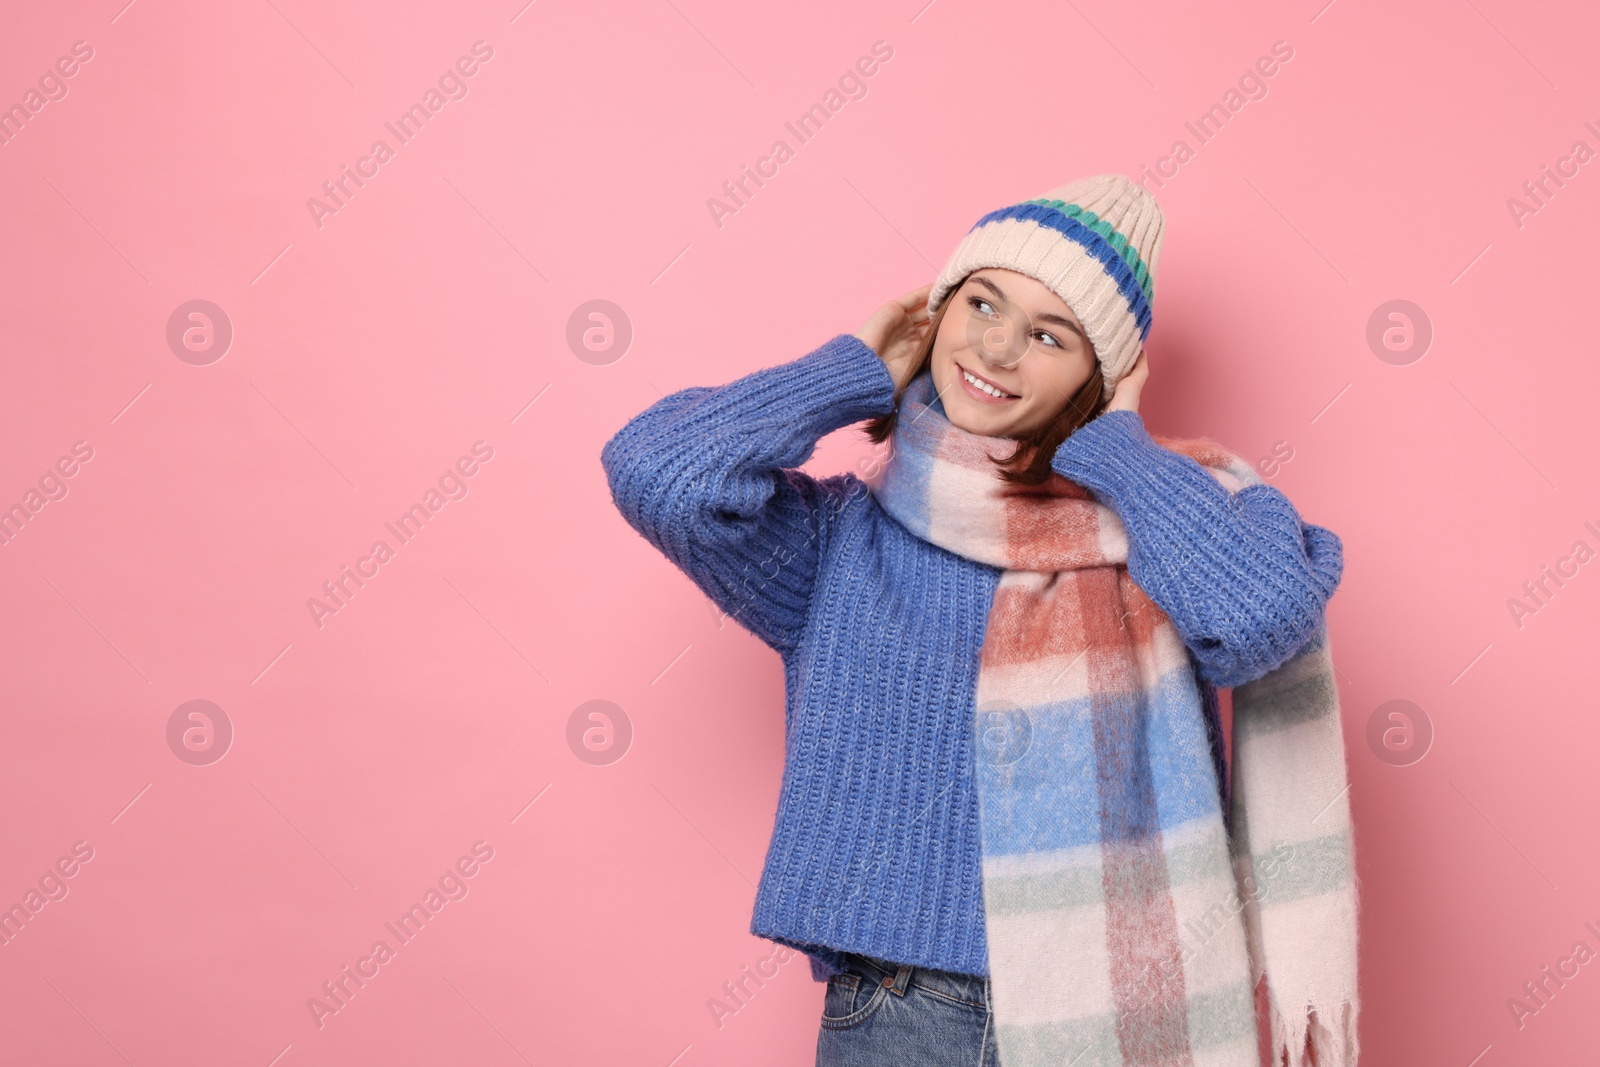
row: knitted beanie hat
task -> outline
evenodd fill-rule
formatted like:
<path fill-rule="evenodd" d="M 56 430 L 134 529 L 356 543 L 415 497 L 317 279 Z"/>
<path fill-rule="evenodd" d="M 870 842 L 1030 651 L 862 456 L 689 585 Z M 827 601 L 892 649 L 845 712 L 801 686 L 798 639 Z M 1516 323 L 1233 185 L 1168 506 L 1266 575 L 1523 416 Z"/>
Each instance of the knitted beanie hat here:
<path fill-rule="evenodd" d="M 961 241 L 937 279 L 927 300 L 930 317 L 969 272 L 986 267 L 1005 268 L 1032 276 L 1051 288 L 1066 302 L 1083 325 L 1103 370 L 1105 399 L 1111 396 L 1118 381 L 1131 369 L 1150 330 L 1155 274 L 1164 232 L 1164 215 L 1150 192 L 1121 174 L 1104 174 L 1061 185 L 1041 197 L 990 212 L 977 221 Z"/>

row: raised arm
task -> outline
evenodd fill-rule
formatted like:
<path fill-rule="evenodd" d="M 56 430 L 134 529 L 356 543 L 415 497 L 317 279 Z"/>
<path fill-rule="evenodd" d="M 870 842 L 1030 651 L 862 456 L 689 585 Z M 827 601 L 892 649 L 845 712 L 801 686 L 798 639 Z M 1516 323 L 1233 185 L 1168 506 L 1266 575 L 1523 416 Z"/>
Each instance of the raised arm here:
<path fill-rule="evenodd" d="M 803 627 L 827 527 L 858 482 L 839 476 L 818 480 L 798 470 L 827 433 L 893 410 L 894 379 L 874 349 L 850 334 L 840 334 L 798 360 L 759 370 L 722 386 L 685 388 L 660 400 L 625 424 L 602 448 L 601 459 L 616 506 L 626 520 L 724 610 L 780 654 L 792 650 Z"/>
<path fill-rule="evenodd" d="M 1129 575 L 1167 615 L 1197 660 L 1202 677 L 1220 687 L 1234 687 L 1261 677 L 1285 662 L 1310 641 L 1324 620 L 1324 608 L 1343 575 L 1342 542 L 1331 530 L 1303 522 L 1284 493 L 1258 480 L 1232 493 L 1197 461 L 1156 444 L 1135 410 L 1107 410 L 1072 434 L 1052 458 L 1053 469 L 1089 490 L 1118 514 L 1129 536 Z"/>

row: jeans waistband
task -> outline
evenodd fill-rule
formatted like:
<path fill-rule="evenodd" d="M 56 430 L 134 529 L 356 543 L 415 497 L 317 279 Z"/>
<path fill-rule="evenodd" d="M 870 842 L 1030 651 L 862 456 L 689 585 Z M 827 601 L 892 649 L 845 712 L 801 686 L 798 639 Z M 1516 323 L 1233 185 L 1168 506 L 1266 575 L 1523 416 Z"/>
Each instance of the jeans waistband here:
<path fill-rule="evenodd" d="M 904 991 L 904 987 L 913 983 L 945 996 L 987 1008 L 991 1002 L 989 978 L 914 965 L 905 965 L 855 952 L 845 952 L 841 953 L 847 965 L 853 963 L 876 976 L 878 981 L 887 978 L 895 980 L 896 987 Z"/>

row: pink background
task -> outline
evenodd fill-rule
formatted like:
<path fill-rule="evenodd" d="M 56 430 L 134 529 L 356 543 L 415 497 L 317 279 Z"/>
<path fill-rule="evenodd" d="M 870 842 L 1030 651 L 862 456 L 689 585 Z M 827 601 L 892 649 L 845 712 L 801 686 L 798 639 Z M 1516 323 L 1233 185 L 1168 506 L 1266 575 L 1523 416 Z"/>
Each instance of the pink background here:
<path fill-rule="evenodd" d="M 1250 458 L 1293 452 L 1271 475 L 1307 517 L 1342 536 L 1348 565 L 1329 617 L 1342 691 L 1363 896 L 1362 1037 L 1369 1065 L 1568 1063 L 1600 1030 L 1600 963 L 1588 963 L 1519 1028 L 1506 1002 L 1600 927 L 1594 654 L 1600 575 L 1589 562 L 1519 628 L 1507 602 L 1600 525 L 1592 329 L 1600 162 L 1590 162 L 1519 226 L 1506 202 L 1600 125 L 1595 16 L 1585 5 L 1236 3 L 1231 5 L 810 3 L 358 3 L 102 1 L 12 6 L 0 42 L 0 103 L 18 102 L 81 39 L 94 54 L 0 151 L 7 242 L 0 291 L 0 506 L 17 505 L 79 440 L 94 454 L 0 551 L 5 738 L 0 750 L 0 905 L 18 902 L 80 840 L 94 855 L 0 952 L 0 1056 L 6 1064 L 811 1064 L 823 991 L 798 956 L 719 1026 L 707 1003 L 773 949 L 747 932 L 783 760 L 780 663 L 622 523 L 597 460 L 604 440 L 661 394 L 796 358 L 928 280 L 978 216 L 1080 176 L 1152 166 L 1182 137 L 1195 153 L 1157 193 L 1168 217 L 1144 418 L 1157 433 L 1208 433 Z M 454 899 L 319 1029 L 307 1004 L 479 840 L 494 851 Z M 319 628 L 306 602 L 352 564 L 478 440 L 494 450 L 450 503 Z M 320 227 L 306 204 L 481 39 L 494 55 Z M 235 333 L 222 359 L 194 366 L 167 345 L 168 316 L 194 298 L 221 306 Z M 596 698 L 616 703 L 633 727 L 624 759 L 600 767 L 577 758 L 566 731 L 576 708 Z M 173 710 L 198 698 L 223 708 L 235 736 L 221 761 L 191 766 L 166 741 Z M 1421 306 L 1435 334 L 1422 359 L 1381 361 L 1365 339 L 1373 310 L 1395 298 Z M 1425 758 L 1401 766 L 1367 743 L 1368 720 L 1389 700 L 1413 701 L 1435 730 Z M 580 360 L 566 341 L 569 316 L 595 298 L 618 304 L 634 331 L 626 353 Z M 784 130 L 881 39 L 894 53 L 809 144 Z M 1208 144 L 1185 129 L 1278 41 L 1294 54 Z M 706 203 L 781 137 L 796 154 L 720 228 Z M 866 452 L 858 433 L 827 439 L 807 469 L 840 471 Z"/>

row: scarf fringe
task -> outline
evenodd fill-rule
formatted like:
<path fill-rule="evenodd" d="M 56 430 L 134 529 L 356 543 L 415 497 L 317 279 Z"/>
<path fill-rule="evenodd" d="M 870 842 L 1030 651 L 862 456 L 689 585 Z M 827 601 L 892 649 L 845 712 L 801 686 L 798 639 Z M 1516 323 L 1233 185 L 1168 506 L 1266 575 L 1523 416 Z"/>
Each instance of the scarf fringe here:
<path fill-rule="evenodd" d="M 1347 996 L 1332 1008 L 1310 1005 L 1291 1019 L 1286 1018 L 1269 992 L 1269 1017 L 1271 1036 L 1271 1063 L 1276 1067 L 1354 1067 L 1358 1060 L 1359 1050 L 1355 1006 Z M 1305 1053 L 1309 1033 L 1314 1059 Z M 1324 1022 L 1325 1017 L 1332 1020 L 1332 1026 Z"/>

